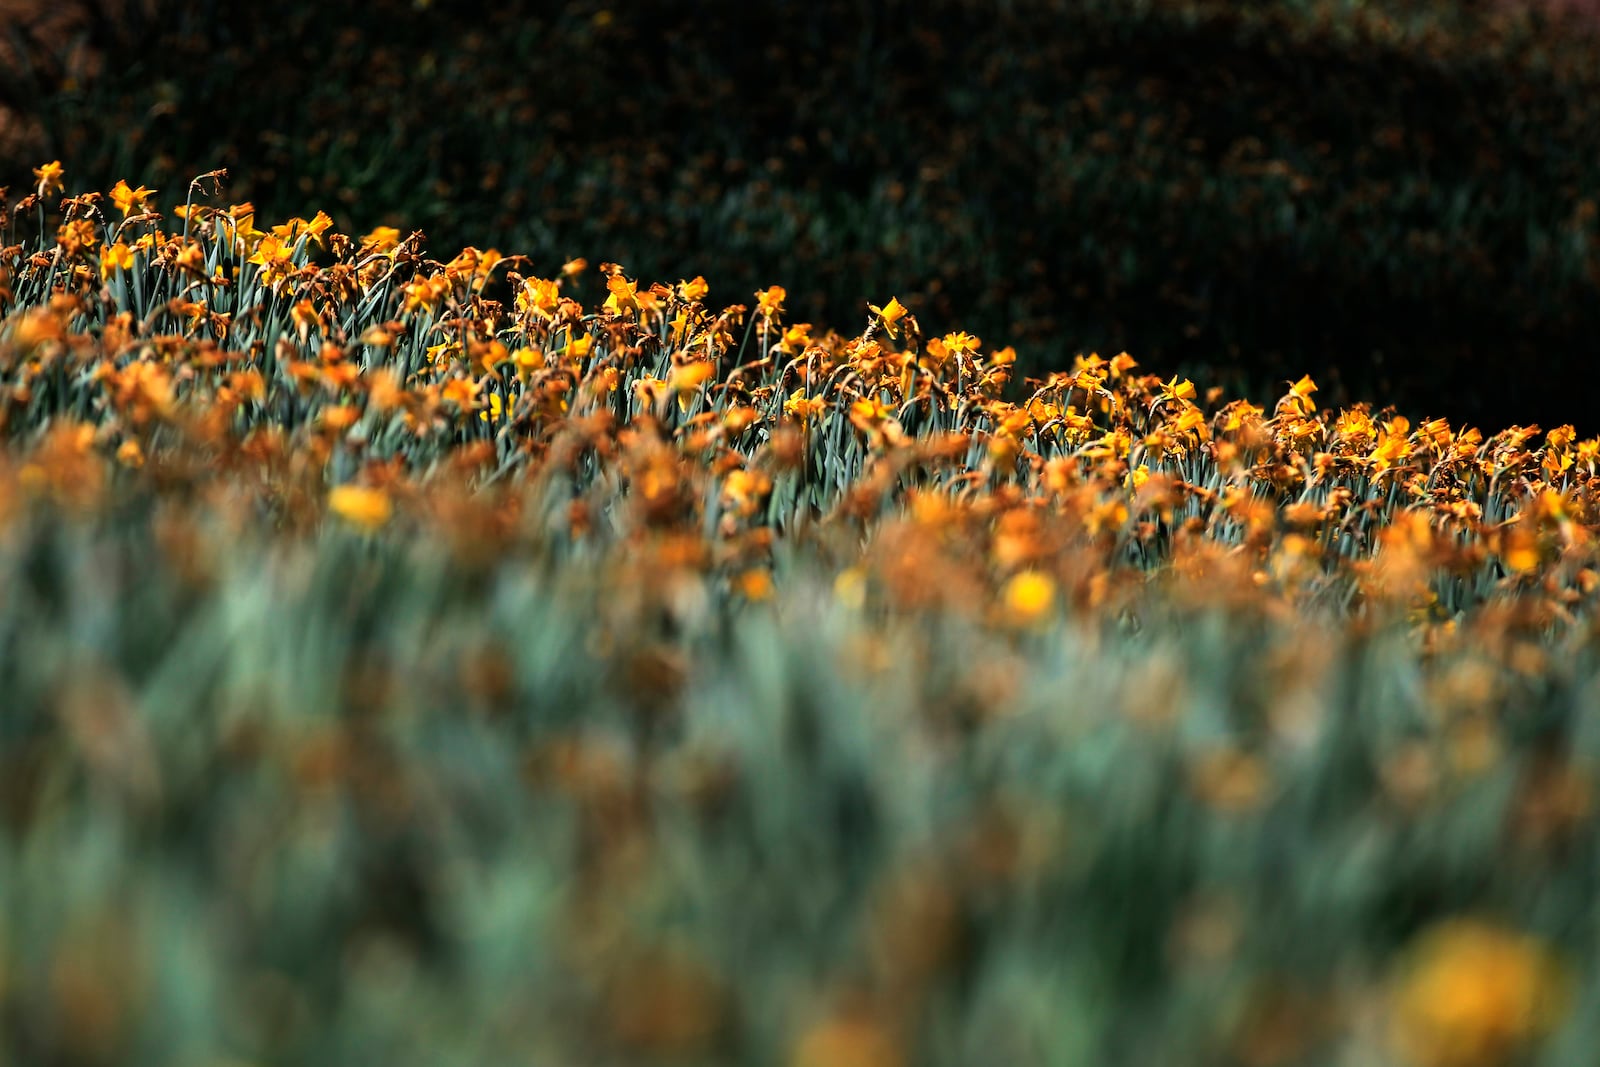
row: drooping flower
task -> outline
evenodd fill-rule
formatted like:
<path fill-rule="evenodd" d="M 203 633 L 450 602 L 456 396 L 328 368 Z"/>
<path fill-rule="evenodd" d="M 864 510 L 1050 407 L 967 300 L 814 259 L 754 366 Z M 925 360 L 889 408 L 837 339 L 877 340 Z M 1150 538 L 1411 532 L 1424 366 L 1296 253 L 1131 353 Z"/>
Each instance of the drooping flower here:
<path fill-rule="evenodd" d="M 100 241 L 90 220 L 79 218 L 67 222 L 58 228 L 57 242 L 67 254 L 74 255 L 81 251 L 94 248 Z"/>

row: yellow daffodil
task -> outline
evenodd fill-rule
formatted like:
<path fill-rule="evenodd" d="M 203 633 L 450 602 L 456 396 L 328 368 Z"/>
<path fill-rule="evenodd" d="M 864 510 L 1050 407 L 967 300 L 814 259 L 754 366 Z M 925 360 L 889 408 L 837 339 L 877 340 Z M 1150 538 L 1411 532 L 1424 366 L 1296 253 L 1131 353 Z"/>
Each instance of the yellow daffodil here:
<path fill-rule="evenodd" d="M 1316 392 L 1318 388 L 1310 376 L 1306 375 L 1290 385 L 1290 392 L 1279 403 L 1279 409 L 1288 411 L 1301 416 L 1310 416 L 1316 409 L 1316 405 L 1311 399 L 1311 394 Z"/>
<path fill-rule="evenodd" d="M 141 185 L 137 189 L 131 188 L 125 180 L 119 180 L 109 193 L 113 203 L 120 211 L 125 218 L 136 209 L 144 211 L 149 197 L 154 195 L 154 191 Z"/>
<path fill-rule="evenodd" d="M 579 333 L 572 333 L 569 338 L 565 351 L 565 357 L 569 362 L 578 361 L 588 358 L 593 346 L 593 338 L 587 334 Z"/>
<path fill-rule="evenodd" d="M 490 392 L 487 397 L 487 408 L 479 413 L 480 421 L 499 424 L 505 413 L 505 404 L 499 392 Z"/>
<path fill-rule="evenodd" d="M 815 398 L 808 397 L 803 389 L 797 389 L 785 400 L 784 409 L 785 414 L 796 420 L 804 427 L 808 425 L 811 419 L 822 413 L 828 406 L 826 401 L 819 397 Z"/>
<path fill-rule="evenodd" d="M 1196 395 L 1196 390 L 1192 381 L 1188 379 L 1180 380 L 1175 376 L 1160 387 L 1162 398 L 1167 400 L 1188 401 L 1193 400 Z"/>
<path fill-rule="evenodd" d="M 901 304 L 896 297 L 891 297 L 890 301 L 881 308 L 875 305 L 869 305 L 869 309 L 879 318 L 890 337 L 898 338 L 899 334 L 898 322 L 907 314 L 907 309 Z"/>
<path fill-rule="evenodd" d="M 134 254 L 132 249 L 125 244 L 118 242 L 101 248 L 100 275 L 103 281 L 108 279 L 113 272 L 131 269 L 134 262 Z"/>
<path fill-rule="evenodd" d="M 38 196 L 43 197 L 55 191 L 59 191 L 64 188 L 63 181 L 64 170 L 60 160 L 55 160 L 33 169 L 33 173 L 36 179 L 35 191 Z"/>

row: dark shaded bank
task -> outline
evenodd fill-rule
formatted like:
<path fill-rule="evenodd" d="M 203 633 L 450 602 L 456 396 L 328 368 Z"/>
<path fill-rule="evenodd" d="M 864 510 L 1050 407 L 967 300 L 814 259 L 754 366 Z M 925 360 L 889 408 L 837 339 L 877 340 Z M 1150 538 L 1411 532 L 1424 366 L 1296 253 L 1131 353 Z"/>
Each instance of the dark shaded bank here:
<path fill-rule="evenodd" d="M 1017 348 L 1029 373 L 1069 363 L 1074 352 L 1128 350 L 1155 371 L 1184 370 L 1268 397 L 1281 379 L 1312 372 L 1329 400 L 1368 399 L 1486 425 L 1528 420 L 1600 431 L 1582 387 L 1600 335 L 1596 196 L 1600 186 L 1600 49 L 1578 27 L 1476 4 L 1407 2 L 1359 17 L 1295 2 L 1240 5 L 1191 0 L 1126 3 L 734 3 L 513 5 L 490 13 L 457 3 L 284 4 L 234 9 L 188 0 L 130 11 L 89 5 L 87 52 L 103 57 L 93 77 L 50 59 L 64 44 L 36 41 L 34 69 L 9 75 L 6 99 L 39 118 L 34 155 L 65 160 L 72 188 L 130 178 L 176 198 L 190 175 L 224 165 L 234 173 L 230 196 L 253 199 L 268 217 L 324 207 L 344 226 L 417 223 L 439 253 L 467 244 L 533 253 L 549 272 L 571 255 L 618 261 L 646 279 L 706 276 L 729 286 L 712 299 L 748 302 L 755 287 L 783 283 L 801 317 L 852 323 L 868 301 L 898 295 L 933 333 L 960 327 Z"/>

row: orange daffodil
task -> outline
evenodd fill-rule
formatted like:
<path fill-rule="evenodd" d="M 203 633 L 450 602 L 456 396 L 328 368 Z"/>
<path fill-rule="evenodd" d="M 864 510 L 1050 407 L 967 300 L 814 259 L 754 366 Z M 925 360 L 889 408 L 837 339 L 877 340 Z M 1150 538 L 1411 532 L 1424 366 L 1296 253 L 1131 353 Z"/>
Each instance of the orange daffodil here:
<path fill-rule="evenodd" d="M 1545 453 L 1542 466 L 1547 475 L 1552 478 L 1559 478 L 1572 468 L 1576 460 L 1573 448 L 1576 437 L 1576 431 L 1572 425 L 1563 425 L 1550 430 L 1546 436 Z"/>
<path fill-rule="evenodd" d="M 629 281 L 618 266 L 608 275 L 607 282 L 608 297 L 603 306 L 611 314 L 637 313 L 640 308 L 637 291 L 637 282 Z"/>
<path fill-rule="evenodd" d="M 593 347 L 593 339 L 590 335 L 581 333 L 572 333 L 569 337 L 564 353 L 566 360 L 570 363 L 576 363 L 588 358 Z"/>
<path fill-rule="evenodd" d="M 1308 374 L 1297 381 L 1290 384 L 1290 391 L 1279 403 L 1279 410 L 1290 412 L 1301 417 L 1309 417 L 1316 409 L 1316 405 L 1309 397 L 1319 389 Z"/>
<path fill-rule="evenodd" d="M 95 248 L 100 242 L 93 223 L 88 219 L 78 218 L 63 223 L 57 231 L 57 244 L 69 255 L 75 255 L 82 251 Z"/>
<path fill-rule="evenodd" d="M 402 236 L 397 228 L 386 226 L 378 226 L 361 238 L 360 246 L 362 253 L 389 255 L 397 251 Z"/>
<path fill-rule="evenodd" d="M 865 436 L 872 447 L 879 448 L 901 444 L 905 439 L 903 428 L 890 409 L 882 400 L 874 396 L 867 396 L 854 401 L 848 409 L 848 419 Z"/>
<path fill-rule="evenodd" d="M 1196 388 L 1189 379 L 1178 380 L 1176 376 L 1160 387 L 1160 400 L 1183 402 L 1194 400 L 1196 394 Z"/>
<path fill-rule="evenodd" d="M 758 291 L 754 294 L 758 302 L 758 312 L 766 322 L 781 314 L 783 310 L 783 303 L 787 297 L 787 293 L 784 287 L 775 285 L 763 291 Z"/>
<path fill-rule="evenodd" d="M 680 410 L 687 412 L 693 401 L 693 396 L 709 381 L 715 376 L 715 364 L 709 359 L 686 358 L 682 360 L 675 360 L 667 379 L 666 386 L 677 398 Z"/>
<path fill-rule="evenodd" d="M 805 351 L 812 343 L 811 333 L 812 325 L 808 323 L 797 323 L 786 328 L 776 346 L 779 350 L 788 355 L 793 356 L 798 355 Z"/>
<path fill-rule="evenodd" d="M 560 303 L 560 282 L 535 278 L 524 279 L 523 288 L 516 296 L 516 306 L 519 313 L 525 315 L 531 314 L 547 320 L 553 319 Z"/>
<path fill-rule="evenodd" d="M 451 291 L 452 283 L 447 273 L 441 271 L 410 283 L 404 288 L 405 298 L 402 309 L 407 313 L 428 312 L 436 312 L 445 298 Z"/>
<path fill-rule="evenodd" d="M 470 246 L 463 249 L 445 267 L 445 274 L 467 278 L 469 291 L 476 293 L 481 292 L 497 267 L 505 261 L 505 257 L 496 249 L 481 250 Z"/>

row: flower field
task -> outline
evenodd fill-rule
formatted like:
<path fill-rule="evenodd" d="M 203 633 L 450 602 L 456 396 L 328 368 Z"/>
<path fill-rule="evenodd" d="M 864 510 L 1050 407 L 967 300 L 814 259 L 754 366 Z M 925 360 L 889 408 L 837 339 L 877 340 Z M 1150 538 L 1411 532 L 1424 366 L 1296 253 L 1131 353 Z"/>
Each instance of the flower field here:
<path fill-rule="evenodd" d="M 71 170 L 49 162 L 0 223 L 0 1064 L 578 1063 L 907 1067 L 914 1064 L 1590 1064 L 1600 1035 L 1600 845 L 1594 805 L 1600 762 L 1600 440 L 1568 425 L 1473 428 L 1373 403 L 1329 410 L 1310 376 L 1283 382 L 1270 408 L 1112 354 L 1030 378 L 1004 343 L 924 325 L 889 292 L 850 323 L 795 322 L 783 286 L 723 294 L 714 278 L 647 280 L 614 263 L 546 263 L 488 248 L 432 259 L 417 233 L 339 234 L 327 215 L 271 221 L 220 197 L 220 172 L 175 193 L 127 185 L 66 196 Z"/>

